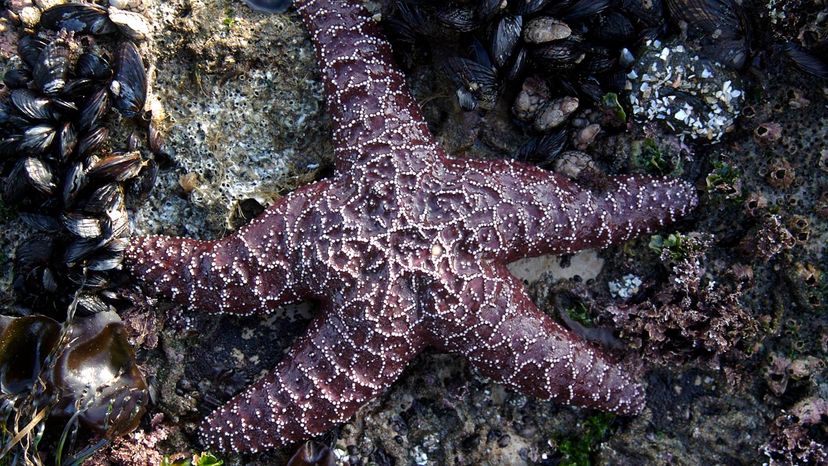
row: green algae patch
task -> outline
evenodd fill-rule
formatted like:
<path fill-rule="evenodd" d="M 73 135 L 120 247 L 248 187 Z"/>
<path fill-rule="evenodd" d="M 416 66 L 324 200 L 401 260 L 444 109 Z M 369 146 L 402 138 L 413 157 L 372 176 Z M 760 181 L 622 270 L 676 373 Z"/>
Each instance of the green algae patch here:
<path fill-rule="evenodd" d="M 563 455 L 563 459 L 559 464 L 562 466 L 589 466 L 594 464 L 592 458 L 601 442 L 606 438 L 612 423 L 615 418 L 614 414 L 604 413 L 600 413 L 587 418 L 581 425 L 580 432 L 576 435 L 555 439 L 559 452 Z"/>

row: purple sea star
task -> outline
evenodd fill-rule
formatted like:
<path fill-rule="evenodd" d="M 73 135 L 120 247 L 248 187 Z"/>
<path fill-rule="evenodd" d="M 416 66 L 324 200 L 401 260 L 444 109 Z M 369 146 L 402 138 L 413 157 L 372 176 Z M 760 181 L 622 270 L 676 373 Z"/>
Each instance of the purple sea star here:
<path fill-rule="evenodd" d="M 644 406 L 643 390 L 593 346 L 578 339 L 536 308 L 504 265 L 518 258 L 607 246 L 663 226 L 697 205 L 693 187 L 680 181 L 633 176 L 611 177 L 603 194 L 592 193 L 555 174 L 518 162 L 450 159 L 433 140 L 378 25 L 356 1 L 304 0 L 295 2 L 315 43 L 333 120 L 337 176 L 293 191 L 235 234 L 215 242 L 155 236 L 133 239 L 126 253 L 126 269 L 157 292 L 191 308 L 217 313 L 269 313 L 281 305 L 305 299 L 320 301 L 322 310 L 275 369 L 215 412 L 205 422 L 200 432 L 203 443 L 224 450 L 255 452 L 297 442 L 322 433 L 351 417 L 362 404 L 384 392 L 425 346 L 464 355 L 480 373 L 529 395 L 624 414 L 637 414 Z"/>

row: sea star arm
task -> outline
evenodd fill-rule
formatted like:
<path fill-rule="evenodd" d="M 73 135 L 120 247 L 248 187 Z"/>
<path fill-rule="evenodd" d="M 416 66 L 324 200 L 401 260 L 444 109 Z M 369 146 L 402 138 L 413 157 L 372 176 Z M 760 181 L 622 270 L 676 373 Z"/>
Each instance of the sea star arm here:
<path fill-rule="evenodd" d="M 304 275 L 318 222 L 313 204 L 318 202 L 329 183 L 322 182 L 306 186 L 281 199 L 235 234 L 216 241 L 203 241 L 180 237 L 156 236 L 132 238 L 125 252 L 124 264 L 134 277 L 156 293 L 188 307 L 214 313 L 250 314 L 271 312 L 281 305 L 298 301 L 309 294 Z"/>
<path fill-rule="evenodd" d="M 422 347 L 422 340 L 415 335 L 417 324 L 417 308 L 412 294 L 404 287 L 376 283 L 371 285 L 377 298 L 371 302 L 340 297 L 341 304 L 335 311 L 329 303 L 325 305 L 325 311 L 312 321 L 305 335 L 298 339 L 275 369 L 215 412 L 203 422 L 200 432 L 202 444 L 225 451 L 252 452 L 288 445 L 323 433 L 348 419 L 365 403 L 387 389 L 399 376 L 404 368 Z M 392 305 L 397 312 L 392 317 L 382 309 Z M 367 327 L 359 320 L 365 317 L 372 319 L 373 326 Z"/>
<path fill-rule="evenodd" d="M 417 153 L 420 158 L 434 157 L 441 151 L 432 138 L 417 103 L 411 96 L 404 76 L 394 64 L 391 45 L 385 38 L 379 25 L 357 1 L 298 0 L 293 2 L 301 14 L 314 42 L 326 92 L 328 111 L 332 117 L 336 164 L 339 171 L 346 171 L 356 162 L 389 154 L 401 148 Z"/>
<path fill-rule="evenodd" d="M 477 312 L 468 315 L 457 325 L 446 325 L 445 317 L 438 331 L 436 346 L 445 351 L 462 354 L 484 375 L 534 397 L 552 399 L 567 404 L 604 410 L 625 415 L 636 415 L 643 409 L 645 396 L 641 386 L 631 380 L 622 366 L 611 363 L 600 349 L 578 338 L 537 309 L 525 293 L 523 284 L 509 273 L 504 266 L 486 265 L 480 276 L 467 280 L 462 296 L 473 296 L 475 301 L 481 303 Z M 454 315 L 453 307 L 466 305 L 461 300 L 445 309 L 444 317 Z"/>
<path fill-rule="evenodd" d="M 693 209 L 698 204 L 694 186 L 681 180 L 634 175 L 608 177 L 600 181 L 601 185 L 594 190 L 584 189 L 563 176 L 527 165 L 509 161 L 468 161 L 452 160 L 450 169 L 463 171 L 461 181 L 457 184 L 470 205 L 478 207 L 466 215 L 464 221 L 466 231 L 472 231 L 473 235 L 467 238 L 464 247 L 474 253 L 509 261 L 528 256 L 569 253 L 590 248 L 600 248 L 619 243 L 666 226 Z"/>

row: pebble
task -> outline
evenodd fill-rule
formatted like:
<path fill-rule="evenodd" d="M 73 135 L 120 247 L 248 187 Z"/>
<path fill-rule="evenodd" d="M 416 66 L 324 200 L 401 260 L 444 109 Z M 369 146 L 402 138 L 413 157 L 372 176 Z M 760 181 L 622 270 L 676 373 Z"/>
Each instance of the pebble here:
<path fill-rule="evenodd" d="M 20 19 L 24 26 L 28 28 L 32 28 L 36 27 L 40 20 L 41 13 L 39 9 L 35 7 L 30 6 L 22 9 L 19 15 Z"/>

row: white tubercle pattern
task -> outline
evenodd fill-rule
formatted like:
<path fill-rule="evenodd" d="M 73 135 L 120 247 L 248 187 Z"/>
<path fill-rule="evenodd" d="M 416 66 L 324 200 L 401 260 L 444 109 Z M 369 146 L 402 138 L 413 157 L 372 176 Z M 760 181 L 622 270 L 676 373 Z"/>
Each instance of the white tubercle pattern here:
<path fill-rule="evenodd" d="M 377 25 L 355 0 L 306 0 L 295 2 L 315 43 L 334 124 L 337 176 L 293 191 L 235 234 L 217 242 L 165 237 L 134 238 L 124 260 L 132 274 L 156 292 L 194 309 L 217 313 L 268 313 L 280 305 L 303 299 L 320 300 L 323 309 L 275 369 L 208 417 L 200 433 L 205 444 L 224 450 L 253 452 L 282 446 L 320 434 L 351 417 L 362 404 L 386 391 L 417 353 L 426 347 L 462 354 L 484 375 L 533 396 L 630 415 L 643 408 L 644 392 L 619 366 L 611 364 L 600 350 L 574 336 L 536 308 L 504 264 L 521 257 L 602 247 L 660 228 L 688 212 L 697 202 L 693 187 L 681 181 L 634 176 L 611 177 L 603 193 L 589 191 L 556 174 L 516 162 L 449 159 L 435 143 Z"/>

